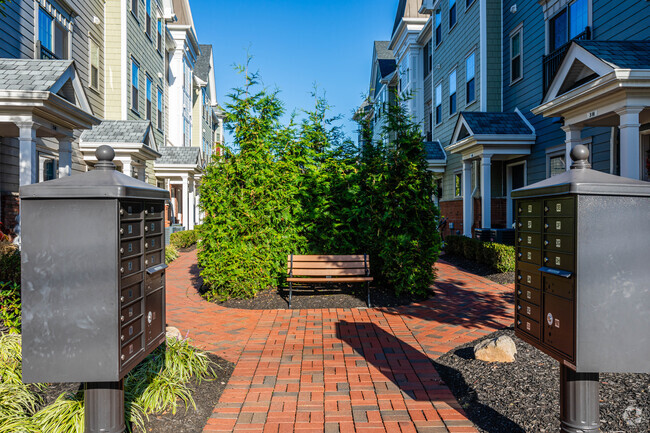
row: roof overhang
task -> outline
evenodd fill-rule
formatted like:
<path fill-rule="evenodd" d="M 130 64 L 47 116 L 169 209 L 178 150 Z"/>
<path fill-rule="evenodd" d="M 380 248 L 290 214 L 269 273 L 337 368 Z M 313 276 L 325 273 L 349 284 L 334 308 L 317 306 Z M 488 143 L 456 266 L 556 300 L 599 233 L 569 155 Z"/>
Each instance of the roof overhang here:
<path fill-rule="evenodd" d="M 413 37 L 413 43 L 416 43 L 415 39 L 430 18 L 421 17 L 404 17 L 392 37 L 388 49 L 389 49 L 395 52 L 398 46 L 403 45 L 410 35 Z"/>
<path fill-rule="evenodd" d="M 94 153 L 98 147 L 102 145 L 110 145 L 114 150 L 116 155 L 116 159 L 127 157 L 135 159 L 147 161 L 149 160 L 154 161 L 162 155 L 152 148 L 143 143 L 139 143 L 99 142 L 85 142 L 81 140 L 79 145 L 84 157 L 84 161 L 94 163 L 98 161 Z"/>
<path fill-rule="evenodd" d="M 154 163 L 154 170 L 156 177 L 165 178 L 176 178 L 186 176 L 195 177 L 203 172 L 201 168 L 198 164 L 164 164 Z"/>

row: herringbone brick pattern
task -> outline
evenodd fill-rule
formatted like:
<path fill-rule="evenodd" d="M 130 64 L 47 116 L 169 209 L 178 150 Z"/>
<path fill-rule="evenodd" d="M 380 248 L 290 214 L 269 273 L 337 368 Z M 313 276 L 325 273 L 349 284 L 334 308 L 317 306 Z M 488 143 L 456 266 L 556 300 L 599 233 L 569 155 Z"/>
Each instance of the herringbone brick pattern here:
<path fill-rule="evenodd" d="M 237 364 L 226 389 L 205 428 L 205 432 L 366 432 L 427 432 L 432 433 L 477 432 L 436 371 L 432 360 L 457 346 L 512 323 L 511 289 L 464 272 L 444 262 L 438 263 L 437 296 L 431 300 L 414 306 L 386 309 L 271 310 L 257 311 L 227 309 L 201 300 L 192 284 L 197 270 L 195 253 L 185 253 L 168 269 L 168 322 L 188 333 L 195 343 Z"/>

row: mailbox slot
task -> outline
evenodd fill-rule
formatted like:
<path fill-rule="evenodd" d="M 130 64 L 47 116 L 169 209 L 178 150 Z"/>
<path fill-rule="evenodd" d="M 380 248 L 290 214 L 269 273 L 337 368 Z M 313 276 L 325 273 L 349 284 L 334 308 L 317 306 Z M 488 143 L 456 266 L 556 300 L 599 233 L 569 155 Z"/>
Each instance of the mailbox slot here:
<path fill-rule="evenodd" d="M 517 298 L 533 304 L 539 306 L 541 305 L 541 293 L 539 290 L 522 285 L 517 285 Z"/>
<path fill-rule="evenodd" d="M 517 226 L 520 232 L 540 232 L 541 228 L 541 217 L 521 217 Z"/>
<path fill-rule="evenodd" d="M 545 203 L 544 214 L 548 216 L 558 216 L 573 217 L 575 213 L 574 198 L 565 198 L 561 199 L 546 200 Z"/>
<path fill-rule="evenodd" d="M 122 239 L 129 239 L 136 238 L 141 236 L 141 221 L 128 221 L 120 223 L 120 233 Z"/>
<path fill-rule="evenodd" d="M 570 300 L 553 295 L 549 293 L 544 293 L 543 335 L 543 341 L 554 349 L 566 355 L 573 360 L 575 352 L 574 335 L 574 303 Z"/>
<path fill-rule="evenodd" d="M 163 296 L 164 292 L 163 290 L 158 290 L 146 296 L 145 302 L 146 306 L 145 311 L 145 327 L 146 343 L 147 347 L 157 341 L 164 334 L 162 313 L 163 309 L 164 300 Z"/>
<path fill-rule="evenodd" d="M 123 366 L 126 364 L 132 359 L 138 355 L 144 350 L 143 345 L 142 338 L 142 334 L 140 334 L 139 337 L 134 339 L 129 342 L 125 343 L 122 347 L 121 352 L 121 356 L 120 358 Z"/>
<path fill-rule="evenodd" d="M 525 248 L 518 248 L 517 257 L 520 261 L 536 265 L 541 265 L 541 252 L 540 250 Z"/>
<path fill-rule="evenodd" d="M 539 323 L 534 320 L 522 315 L 516 314 L 516 325 L 517 329 L 521 330 L 539 340 L 540 336 L 540 328 Z"/>
<path fill-rule="evenodd" d="M 539 266 L 536 264 L 529 264 L 522 262 L 517 262 L 517 271 L 516 282 L 531 287 L 537 288 L 537 289 L 541 288 L 541 275 L 539 271 Z"/>
<path fill-rule="evenodd" d="M 120 273 L 124 276 L 127 276 L 136 273 L 140 272 L 142 270 L 142 266 L 141 262 L 142 262 L 141 256 L 136 257 L 132 257 L 121 261 Z"/>
<path fill-rule="evenodd" d="M 162 248 L 164 240 L 162 235 L 157 235 L 155 236 L 150 236 L 146 238 L 145 245 L 145 250 L 152 251 L 158 250 Z"/>
<path fill-rule="evenodd" d="M 541 245 L 542 243 L 541 238 L 541 234 L 535 233 L 527 233 L 522 231 L 517 238 L 517 245 L 524 247 L 530 248 L 541 249 Z"/>
<path fill-rule="evenodd" d="M 519 299 L 517 302 L 517 312 L 530 318 L 538 322 L 540 321 L 540 310 L 539 306 L 533 304 Z"/>
<path fill-rule="evenodd" d="M 544 266 L 551 267 L 557 269 L 573 272 L 575 269 L 574 256 L 570 254 L 560 253 L 549 251 L 544 252 L 544 258 L 543 260 Z"/>
<path fill-rule="evenodd" d="M 150 252 L 145 255 L 146 266 L 153 266 L 158 265 L 162 263 L 164 259 L 162 252 L 163 251 L 158 251 L 154 252 Z"/>
<path fill-rule="evenodd" d="M 121 290 L 121 305 L 126 305 L 142 297 L 142 283 L 138 283 L 128 287 Z"/>
<path fill-rule="evenodd" d="M 123 326 L 121 330 L 121 341 L 123 345 L 131 341 L 132 339 L 141 334 L 142 330 L 142 316 L 140 316 L 138 320 L 133 321 L 133 322 Z"/>
<path fill-rule="evenodd" d="M 522 217 L 527 216 L 541 216 L 541 205 L 540 201 L 520 201 L 518 205 L 518 215 Z"/>
<path fill-rule="evenodd" d="M 164 202 L 148 202 L 145 206 L 146 214 L 146 218 L 162 218 L 164 210 Z"/>
<path fill-rule="evenodd" d="M 139 254 L 142 252 L 141 247 L 141 243 L 139 239 L 131 239 L 120 242 L 120 253 L 123 258 L 131 257 Z"/>
<path fill-rule="evenodd" d="M 143 206 L 142 202 L 136 202 L 122 201 L 120 207 L 120 216 L 122 220 L 134 219 L 138 219 L 142 218 Z"/>
<path fill-rule="evenodd" d="M 567 279 L 567 278 L 560 277 L 547 274 L 544 274 L 543 279 L 543 284 L 544 292 L 550 294 L 568 299 L 574 299 L 575 295 L 574 284 L 574 279 L 572 278 Z"/>
<path fill-rule="evenodd" d="M 545 250 L 555 251 L 572 254 L 574 253 L 574 240 L 573 236 L 562 235 L 552 234 L 545 234 L 543 245 Z"/>
<path fill-rule="evenodd" d="M 142 313 L 142 302 L 136 302 L 121 309 L 121 314 L 120 319 L 123 324 L 129 323 L 137 317 Z"/>
<path fill-rule="evenodd" d="M 149 220 L 145 222 L 145 233 L 148 235 L 157 234 L 161 234 L 162 232 L 162 220 Z"/>
<path fill-rule="evenodd" d="M 555 217 L 545 218 L 544 229 L 545 233 L 562 234 L 572 235 L 574 231 L 574 218 Z"/>

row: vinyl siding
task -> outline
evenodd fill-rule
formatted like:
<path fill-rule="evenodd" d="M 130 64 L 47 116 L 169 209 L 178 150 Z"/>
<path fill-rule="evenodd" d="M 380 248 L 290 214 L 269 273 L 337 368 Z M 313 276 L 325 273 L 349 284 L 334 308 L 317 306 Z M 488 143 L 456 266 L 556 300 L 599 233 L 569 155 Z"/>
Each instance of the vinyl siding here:
<path fill-rule="evenodd" d="M 0 49 L 0 57 L 7 58 L 15 58 L 30 59 L 34 58 L 34 5 L 33 1 L 21 0 L 15 0 L 4 4 L 4 9 L 5 17 L 0 16 Z"/>
<path fill-rule="evenodd" d="M 105 102 L 105 118 L 111 120 L 121 120 L 122 114 L 122 95 L 124 91 L 121 79 L 122 69 L 122 65 L 126 60 L 126 56 L 122 51 L 122 26 L 126 24 L 121 22 L 121 2 L 126 0 L 107 0 L 105 8 L 106 10 L 106 34 L 104 54 L 105 54 L 105 87 L 106 91 Z"/>

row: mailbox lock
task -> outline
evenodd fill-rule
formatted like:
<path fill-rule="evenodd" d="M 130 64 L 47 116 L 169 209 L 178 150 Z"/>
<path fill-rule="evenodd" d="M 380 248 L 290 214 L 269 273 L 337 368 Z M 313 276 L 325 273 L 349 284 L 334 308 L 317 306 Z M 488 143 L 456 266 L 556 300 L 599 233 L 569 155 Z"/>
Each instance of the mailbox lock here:
<path fill-rule="evenodd" d="M 148 226 L 145 226 L 144 230 L 147 231 L 148 231 Z"/>
<path fill-rule="evenodd" d="M 521 323 L 521 320 L 517 320 L 517 325 L 521 325 L 522 321 Z"/>
<path fill-rule="evenodd" d="M 124 269 L 122 266 L 120 269 L 121 274 L 122 273 L 124 273 Z"/>
<path fill-rule="evenodd" d="M 545 263 L 549 261 L 550 260 L 546 257 L 544 257 L 544 261 Z"/>
<path fill-rule="evenodd" d="M 125 355 L 121 355 L 120 359 L 123 361 L 125 360 Z"/>
<path fill-rule="evenodd" d="M 520 228 L 524 225 L 520 222 L 518 223 L 520 224 L 518 224 Z"/>
<path fill-rule="evenodd" d="M 544 243 L 545 246 L 549 245 L 549 241 L 547 240 L 545 240 Z"/>
<path fill-rule="evenodd" d="M 519 310 L 521 310 L 522 306 L 521 308 L 521 305 L 518 305 L 517 308 Z"/>
<path fill-rule="evenodd" d="M 125 318 L 124 316 L 120 316 L 120 321 L 123 322 L 124 322 Z"/>
<path fill-rule="evenodd" d="M 124 248 L 120 248 L 120 253 L 123 254 L 124 252 Z"/>
<path fill-rule="evenodd" d="M 521 290 L 517 290 L 519 291 L 517 292 L 520 297 L 522 295 L 522 291 Z"/>
<path fill-rule="evenodd" d="M 522 242 L 522 238 L 520 236 L 518 239 L 519 244 L 520 243 Z"/>
<path fill-rule="evenodd" d="M 124 335 L 121 335 L 120 339 L 121 337 L 121 341 L 124 341 L 125 337 L 124 339 Z"/>
<path fill-rule="evenodd" d="M 125 301 L 125 297 L 123 296 L 120 297 L 120 302 L 124 303 L 123 302 Z"/>
<path fill-rule="evenodd" d="M 544 209 L 544 210 L 546 214 L 549 210 L 549 209 L 546 205 Z"/>
<path fill-rule="evenodd" d="M 124 214 L 124 210 L 122 207 L 120 210 L 120 215 L 123 215 Z"/>
<path fill-rule="evenodd" d="M 120 234 L 124 234 L 124 229 L 122 228 L 120 228 Z"/>
<path fill-rule="evenodd" d="M 148 211 L 146 210 L 144 210 L 144 214 L 147 215 L 148 215 Z"/>
<path fill-rule="evenodd" d="M 518 280 L 521 280 L 522 279 L 522 275 L 518 275 Z"/>
<path fill-rule="evenodd" d="M 148 265 L 149 261 L 147 260 L 145 260 L 145 265 Z"/>
<path fill-rule="evenodd" d="M 550 227 L 548 226 L 550 225 L 546 224 L 544 225 L 545 229 L 548 229 Z"/>
<path fill-rule="evenodd" d="M 522 253 L 518 253 L 518 257 L 522 258 L 520 257 L 522 257 Z"/>
<path fill-rule="evenodd" d="M 151 311 L 149 311 L 147 317 L 148 324 L 151 324 L 153 320 L 153 315 Z"/>
<path fill-rule="evenodd" d="M 148 249 L 148 243 L 145 243 L 145 248 Z"/>

